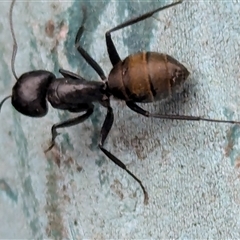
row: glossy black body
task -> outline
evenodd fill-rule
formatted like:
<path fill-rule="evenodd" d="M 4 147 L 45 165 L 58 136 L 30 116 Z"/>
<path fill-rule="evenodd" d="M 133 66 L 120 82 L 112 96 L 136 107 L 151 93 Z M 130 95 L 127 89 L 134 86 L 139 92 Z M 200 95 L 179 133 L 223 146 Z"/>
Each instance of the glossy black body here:
<path fill-rule="evenodd" d="M 76 112 L 83 103 L 101 102 L 105 96 L 104 90 L 105 84 L 101 82 L 81 80 L 79 79 L 74 79 L 69 77 L 67 78 L 62 78 L 54 79 L 49 86 L 47 90 L 47 98 L 49 102 L 53 107 L 58 109 L 67 110 L 71 112 Z"/>

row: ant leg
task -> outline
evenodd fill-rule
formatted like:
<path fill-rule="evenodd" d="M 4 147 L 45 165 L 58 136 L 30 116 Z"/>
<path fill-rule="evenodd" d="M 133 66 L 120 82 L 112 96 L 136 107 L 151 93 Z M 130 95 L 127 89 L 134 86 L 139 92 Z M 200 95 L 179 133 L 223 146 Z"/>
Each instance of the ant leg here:
<path fill-rule="evenodd" d="M 111 35 L 112 29 L 110 30 L 109 31 L 105 33 L 105 37 L 106 41 L 107 49 L 109 57 L 110 60 L 113 66 L 115 66 L 119 61 L 120 63 L 121 59 L 118 53 L 112 40 Z"/>
<path fill-rule="evenodd" d="M 103 124 L 101 131 L 101 139 L 99 145 L 99 147 L 104 154 L 112 161 L 117 165 L 124 170 L 137 181 L 140 185 L 143 191 L 144 195 L 144 204 L 148 204 L 148 194 L 144 187 L 142 183 L 133 173 L 129 171 L 124 163 L 116 157 L 103 147 L 105 141 L 110 131 L 113 124 L 114 118 L 113 111 L 108 101 L 107 111 L 107 115 Z"/>
<path fill-rule="evenodd" d="M 108 52 L 110 60 L 113 66 L 114 66 L 121 60 L 118 54 L 114 44 L 111 38 L 111 33 L 113 32 L 124 28 L 146 19 L 150 17 L 157 12 L 158 12 L 171 7 L 178 4 L 182 3 L 183 0 L 179 0 L 179 1 L 156 9 L 146 13 L 139 16 L 126 21 L 121 24 L 120 24 L 106 32 L 105 35 L 107 47 Z"/>
<path fill-rule="evenodd" d="M 64 121 L 53 125 L 51 129 L 52 136 L 51 145 L 44 151 L 45 153 L 52 149 L 55 143 L 55 139 L 59 133 L 56 130 L 60 128 L 68 127 L 73 126 L 85 121 L 93 112 L 94 106 L 89 104 L 87 109 L 86 106 L 78 109 L 73 109 L 72 113 L 73 112 L 77 112 L 86 111 L 86 113 L 82 115 L 75 118 Z"/>
<path fill-rule="evenodd" d="M 146 111 L 140 107 L 135 103 L 130 101 L 127 101 L 126 103 L 129 108 L 133 111 L 146 117 L 150 117 L 164 119 L 172 119 L 188 121 L 205 121 L 212 122 L 227 123 L 236 124 L 240 124 L 240 122 L 236 121 L 227 120 L 209 119 L 198 116 L 177 115 L 170 115 L 154 114 L 150 113 L 147 111 Z"/>
<path fill-rule="evenodd" d="M 80 46 L 80 43 L 79 43 L 83 33 L 84 29 L 84 25 L 86 17 L 86 10 L 87 9 L 83 8 L 83 22 L 76 35 L 75 42 L 75 46 L 77 49 L 77 50 L 82 56 L 89 65 L 95 70 L 102 80 L 106 80 L 106 77 L 102 69 L 98 63 Z"/>
<path fill-rule="evenodd" d="M 85 79 L 79 75 L 74 73 L 67 70 L 61 69 L 59 69 L 59 74 L 60 72 L 63 76 L 63 77 L 67 78 L 78 79 L 84 81 L 85 81 Z"/>

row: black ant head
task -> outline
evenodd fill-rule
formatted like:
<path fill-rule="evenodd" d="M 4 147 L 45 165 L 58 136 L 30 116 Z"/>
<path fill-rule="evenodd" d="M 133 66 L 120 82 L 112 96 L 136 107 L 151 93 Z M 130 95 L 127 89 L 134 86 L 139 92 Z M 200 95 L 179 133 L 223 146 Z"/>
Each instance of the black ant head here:
<path fill-rule="evenodd" d="M 18 79 L 12 90 L 12 104 L 17 111 L 27 116 L 32 117 L 41 117 L 47 114 L 48 109 L 46 99 L 47 88 L 53 79 L 55 79 L 55 75 L 47 71 L 41 70 L 33 71 L 25 73 Z"/>

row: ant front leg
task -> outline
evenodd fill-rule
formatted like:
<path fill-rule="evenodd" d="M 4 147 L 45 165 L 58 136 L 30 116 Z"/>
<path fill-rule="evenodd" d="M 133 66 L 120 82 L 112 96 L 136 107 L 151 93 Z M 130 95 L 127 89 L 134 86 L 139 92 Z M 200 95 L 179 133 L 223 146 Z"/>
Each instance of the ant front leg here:
<path fill-rule="evenodd" d="M 55 144 L 55 139 L 59 133 L 58 134 L 57 129 L 67 127 L 73 126 L 83 122 L 88 118 L 89 118 L 92 113 L 93 113 L 94 107 L 92 104 L 90 104 L 86 106 L 86 104 L 82 105 L 84 106 L 79 106 L 78 108 L 74 109 L 69 109 L 70 112 L 79 112 L 86 111 L 86 113 L 82 115 L 75 118 L 64 121 L 61 122 L 53 125 L 51 129 L 52 138 L 51 143 L 51 145 L 45 151 L 45 153 L 52 149 L 52 148 Z"/>
<path fill-rule="evenodd" d="M 106 76 L 105 76 L 104 72 L 100 66 L 80 45 L 80 43 L 79 43 L 83 33 L 84 29 L 84 25 L 86 18 L 86 10 L 87 9 L 83 8 L 83 22 L 78 31 L 76 35 L 75 42 L 75 46 L 77 49 L 77 50 L 82 56 L 89 65 L 95 70 L 102 80 L 106 80 Z"/>
<path fill-rule="evenodd" d="M 137 181 L 140 185 L 143 191 L 144 195 L 144 204 L 148 204 L 148 194 L 144 187 L 142 183 L 132 172 L 128 170 L 125 164 L 111 153 L 103 147 L 105 141 L 112 127 L 114 119 L 113 111 L 110 105 L 109 101 L 108 100 L 106 105 L 104 101 L 104 106 L 107 107 L 107 115 L 103 124 L 101 131 L 101 135 L 100 140 L 99 147 L 106 156 L 117 165 L 124 170 Z"/>
<path fill-rule="evenodd" d="M 161 7 L 156 9 L 141 15 L 135 18 L 133 18 L 122 23 L 113 28 L 108 31 L 107 31 L 105 35 L 107 48 L 110 60 L 113 66 L 114 66 L 121 60 L 118 54 L 114 44 L 111 38 L 111 33 L 118 30 L 122 29 L 128 26 L 130 26 L 136 23 L 144 20 L 150 17 L 157 12 L 171 7 L 178 4 L 182 3 L 183 0 L 178 0 L 180 1 Z"/>
<path fill-rule="evenodd" d="M 203 121 L 212 122 L 227 123 L 236 124 L 240 124 L 240 122 L 237 121 L 225 120 L 211 119 L 205 118 L 198 116 L 177 115 L 153 114 L 145 110 L 138 106 L 135 102 L 129 101 L 127 101 L 126 104 L 131 110 L 146 117 L 150 117 L 164 119 L 171 119 L 189 121 Z"/>

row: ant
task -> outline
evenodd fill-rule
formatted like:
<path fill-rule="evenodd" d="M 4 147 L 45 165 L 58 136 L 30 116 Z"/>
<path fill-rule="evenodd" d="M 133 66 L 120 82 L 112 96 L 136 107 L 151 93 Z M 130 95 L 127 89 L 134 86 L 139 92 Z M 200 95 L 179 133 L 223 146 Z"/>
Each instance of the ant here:
<path fill-rule="evenodd" d="M 54 146 L 57 135 L 57 129 L 76 125 L 86 120 L 94 111 L 94 102 L 99 102 L 103 107 L 107 108 L 107 114 L 101 129 L 100 136 L 100 140 L 98 145 L 101 150 L 108 158 L 134 178 L 140 185 L 144 194 L 144 203 L 148 204 L 148 194 L 140 180 L 133 173 L 129 171 L 124 163 L 103 147 L 104 143 L 112 127 L 114 119 L 113 110 L 110 104 L 110 97 L 112 96 L 119 100 L 125 101 L 127 106 L 133 111 L 146 117 L 150 117 L 164 119 L 172 119 L 194 121 L 200 121 L 219 122 L 235 124 L 239 124 L 240 122 L 223 120 L 210 119 L 193 116 L 169 115 L 153 114 L 139 107 L 136 103 L 148 103 L 166 98 L 173 91 L 183 84 L 190 74 L 186 67 L 169 55 L 155 52 L 140 52 L 131 55 L 122 60 L 119 56 L 111 37 L 111 33 L 144 20 L 150 17 L 155 13 L 182 3 L 183 0 L 161 7 L 124 22 L 106 32 L 105 35 L 108 54 L 113 67 L 108 77 L 105 76 L 104 72 L 97 62 L 81 47 L 80 42 L 81 37 L 84 31 L 84 25 L 86 18 L 86 12 L 83 7 L 83 22 L 78 31 L 75 40 L 75 46 L 77 50 L 85 60 L 97 73 L 100 77 L 102 81 L 88 81 L 81 76 L 66 70 L 60 69 L 59 71 L 64 77 L 58 78 L 51 72 L 44 70 L 37 70 L 24 73 L 18 78 L 15 73 L 14 62 L 17 49 L 17 44 L 13 29 L 12 18 L 13 7 L 15 0 L 13 0 L 11 5 L 10 14 L 10 21 L 11 31 L 14 41 L 14 46 L 11 64 L 13 74 L 17 81 L 12 90 L 12 95 L 4 98 L 0 104 L 0 109 L 5 100 L 11 97 L 13 107 L 22 114 L 31 117 L 42 117 L 46 115 L 48 110 L 47 105 L 47 99 L 54 108 L 75 113 L 85 112 L 83 115 L 54 124 L 51 129 L 52 138 L 51 143 L 46 152 Z"/>

